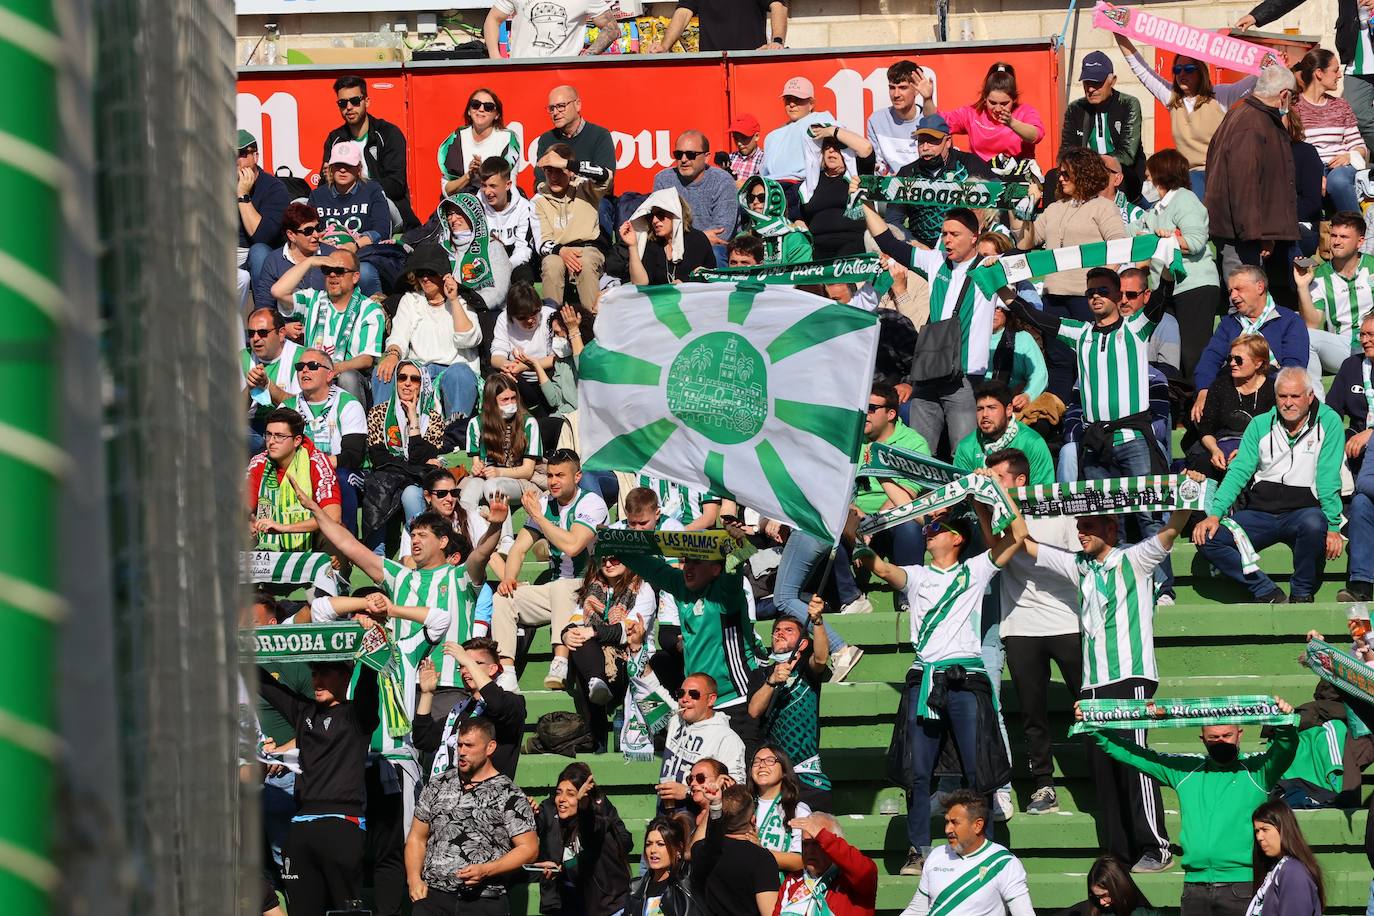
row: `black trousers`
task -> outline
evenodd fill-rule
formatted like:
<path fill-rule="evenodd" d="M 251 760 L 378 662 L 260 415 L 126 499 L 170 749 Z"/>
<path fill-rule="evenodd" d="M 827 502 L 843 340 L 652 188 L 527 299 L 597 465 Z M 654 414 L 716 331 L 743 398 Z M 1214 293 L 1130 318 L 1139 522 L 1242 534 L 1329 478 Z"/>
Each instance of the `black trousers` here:
<path fill-rule="evenodd" d="M 400 792 L 387 794 L 382 784 L 381 770 L 392 766 L 387 760 L 374 759 L 365 770 L 366 804 L 366 859 L 370 866 L 374 891 L 374 916 L 400 916 L 403 904 L 409 897 L 404 864 L 405 827 L 403 798 Z M 402 780 L 402 792 L 407 783 Z"/>
<path fill-rule="evenodd" d="M 412 916 L 482 916 L 510 916 L 510 905 L 506 895 L 495 897 L 482 897 L 474 899 L 465 899 L 454 893 L 431 888 L 427 893 L 426 897 L 413 904 Z"/>
<path fill-rule="evenodd" d="M 1217 286 L 1203 286 L 1180 293 L 1175 293 L 1173 297 L 1174 312 L 1179 328 L 1181 346 L 1180 373 L 1191 386 L 1195 369 L 1205 348 L 1212 337 L 1216 323 L 1221 292 Z"/>
<path fill-rule="evenodd" d="M 1054 764 L 1051 750 L 1052 738 L 1049 728 L 1047 702 L 1050 679 L 1050 661 L 1054 661 L 1072 697 L 1079 696 L 1082 679 L 1082 650 L 1078 633 L 1044 637 L 1022 636 L 1003 637 L 1002 641 L 1013 686 L 1019 698 L 1030 772 L 1035 790 L 1053 785 Z"/>
<path fill-rule="evenodd" d="M 365 831 L 356 823 L 339 818 L 329 817 L 306 821 L 294 821 L 290 826 L 283 850 L 284 859 L 283 876 L 291 916 L 323 916 L 328 909 L 344 908 L 350 901 L 361 898 L 362 878 L 361 864 L 365 846 Z"/>
<path fill-rule="evenodd" d="M 1180 916 L 1243 916 L 1247 912 L 1252 895 L 1252 881 L 1211 883 L 1185 882 L 1180 902 Z"/>
<path fill-rule="evenodd" d="M 1161 793 L 1157 782 L 1134 768 L 1110 759 L 1089 736 L 1086 740 L 1090 776 L 1097 790 L 1098 808 L 1097 823 L 1100 847 L 1131 865 L 1146 853 L 1161 857 L 1168 847 Z M 1132 678 L 1093 689 L 1082 690 L 1083 699 L 1147 699 L 1153 697 L 1158 684 L 1143 679 Z M 1138 729 L 1127 734 L 1128 739 L 1142 746 L 1146 745 L 1146 730 Z"/>

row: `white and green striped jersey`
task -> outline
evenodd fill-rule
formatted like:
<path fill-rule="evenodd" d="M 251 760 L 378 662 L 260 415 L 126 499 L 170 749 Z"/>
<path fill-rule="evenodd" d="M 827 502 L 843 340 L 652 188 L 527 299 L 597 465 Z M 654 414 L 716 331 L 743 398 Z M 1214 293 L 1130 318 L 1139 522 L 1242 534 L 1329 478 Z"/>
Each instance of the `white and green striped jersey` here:
<path fill-rule="evenodd" d="M 1133 678 L 1158 682 L 1158 676 L 1153 643 L 1153 617 L 1155 612 L 1153 570 L 1169 556 L 1157 536 L 1125 548 L 1113 548 L 1103 561 L 1092 560 L 1081 553 L 1073 553 L 1044 545 L 1039 546 L 1036 566 L 1068 579 L 1079 587 L 1083 648 L 1083 689 L 1096 688 Z"/>
<path fill-rule="evenodd" d="M 1148 345 L 1155 326 L 1142 309 L 1104 329 L 1082 320 L 1061 319 L 1058 339 L 1075 351 L 1084 424 L 1117 420 L 1149 410 Z M 1112 444 L 1119 445 L 1139 437 L 1136 430 L 1117 430 Z"/>
<path fill-rule="evenodd" d="M 378 304 L 355 289 L 349 302 L 343 310 L 336 309 L 325 291 L 314 289 L 302 289 L 294 293 L 295 314 L 300 315 L 305 329 L 305 343 L 308 348 L 320 350 L 330 355 L 336 363 L 366 355 L 381 358 L 385 326 L 385 316 Z"/>
<path fill-rule="evenodd" d="M 1003 916 L 1008 912 L 1031 912 L 1026 870 L 1021 862 L 1004 847 L 988 840 L 976 850 L 963 857 L 947 844 L 933 848 L 926 858 L 916 897 L 924 897 L 924 908 L 915 900 L 907 907 L 910 912 L 913 906 L 931 916 Z M 1018 900 L 1024 901 L 1024 909 L 1011 905 Z"/>
<path fill-rule="evenodd" d="M 1000 570 L 985 551 L 944 571 L 932 565 L 902 567 L 907 579 L 903 589 L 910 606 L 909 632 L 914 654 L 913 668 L 957 658 L 981 658 L 981 617 L 983 596 L 987 586 Z"/>
<path fill-rule="evenodd" d="M 1357 22 L 1356 27 L 1356 40 L 1354 60 L 1344 66 L 1344 71 L 1347 76 L 1353 75 L 1362 76 L 1374 75 L 1374 43 L 1371 39 L 1371 28 L 1360 28 Z"/>
<path fill-rule="evenodd" d="M 439 609 L 444 615 L 445 625 L 436 642 L 433 655 L 441 687 L 463 687 L 460 668 L 452 658 L 442 653 L 442 642 L 462 643 L 473 637 L 476 603 L 479 587 L 470 580 L 465 565 L 454 566 L 446 564 L 432 569 L 411 569 L 393 560 L 384 560 L 383 590 L 394 604 L 401 606 L 421 606 Z"/>
<path fill-rule="evenodd" d="M 508 458 L 505 467 L 517 467 L 526 458 L 532 458 L 538 461 L 543 452 L 543 448 L 537 422 L 533 416 L 527 415 L 524 423 L 525 449 L 519 460 L 513 461 Z M 485 463 L 492 463 L 488 456 L 487 448 L 482 435 L 482 418 L 480 413 L 476 416 L 472 417 L 467 424 L 465 449 L 469 455 L 478 458 Z"/>
<path fill-rule="evenodd" d="M 331 386 L 328 397 L 323 402 L 315 403 L 306 401 L 303 395 L 295 395 L 283 401 L 281 406 L 294 410 L 306 421 L 306 432 L 318 451 L 328 455 L 339 455 L 343 435 L 367 434 L 366 413 L 360 402 L 350 394 L 337 386 Z"/>
<path fill-rule="evenodd" d="M 608 508 L 599 494 L 578 490 L 574 498 L 566 505 L 562 505 L 545 493 L 541 498 L 543 516 L 565 530 L 571 531 L 574 525 L 580 524 L 595 532 L 601 526 L 606 524 L 608 517 Z M 575 557 L 566 555 L 549 542 L 551 568 L 558 578 L 582 578 L 591 551 L 590 547 Z M 526 525 L 537 538 L 543 536 L 534 520 L 527 520 Z"/>
<path fill-rule="evenodd" d="M 1359 259 L 1354 276 L 1349 278 L 1337 272 L 1331 262 L 1325 262 L 1317 266 L 1309 290 L 1313 305 L 1323 316 L 1325 330 L 1349 338 L 1353 350 L 1358 346 L 1358 331 L 1361 318 L 1374 309 L 1374 256 L 1362 254 Z"/>
<path fill-rule="evenodd" d="M 240 350 L 241 388 L 248 389 L 246 375 L 255 364 L 261 364 L 269 380 L 284 391 L 294 395 L 299 393 L 299 385 L 294 366 L 302 352 L 302 347 L 287 339 L 276 360 L 266 363 L 258 363 L 249 347 Z M 265 386 L 259 389 L 251 389 L 253 403 L 249 412 L 262 417 L 273 408 L 269 391 Z"/>
<path fill-rule="evenodd" d="M 958 317 L 961 328 L 961 354 L 963 367 L 968 375 L 981 375 L 987 371 L 994 306 L 993 301 L 974 285 L 965 283 L 969 270 L 980 264 L 980 259 L 972 258 L 960 263 L 949 262 L 941 250 L 912 249 L 910 268 L 931 284 L 930 323 Z M 966 290 L 964 309 L 958 310 L 960 296 Z"/>
<path fill-rule="evenodd" d="M 722 501 L 719 497 L 705 491 L 698 490 L 651 475 L 641 474 L 637 480 L 637 486 L 645 487 L 654 491 L 657 495 L 661 514 L 684 525 L 688 525 L 702 516 L 704 506 L 709 503 Z"/>

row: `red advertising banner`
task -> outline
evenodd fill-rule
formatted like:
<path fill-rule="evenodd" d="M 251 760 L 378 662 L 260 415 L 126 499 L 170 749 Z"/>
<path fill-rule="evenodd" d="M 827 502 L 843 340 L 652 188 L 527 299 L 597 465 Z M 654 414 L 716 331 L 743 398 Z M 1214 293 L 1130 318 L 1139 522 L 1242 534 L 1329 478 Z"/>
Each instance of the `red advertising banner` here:
<path fill-rule="evenodd" d="M 439 146 L 462 121 L 465 102 L 473 90 L 486 87 L 502 99 L 506 122 L 521 137 L 527 164 L 517 182 L 528 191 L 532 184 L 530 157 L 538 136 L 549 128 L 547 93 L 564 82 L 578 87 L 585 118 L 612 131 L 617 153 L 617 189 L 648 189 L 656 172 L 671 165 L 673 143 L 682 131 L 693 127 L 708 134 L 712 151 L 727 149 L 727 126 L 734 113 L 749 112 L 760 120 L 764 134 L 784 122 L 780 96 L 783 83 L 792 76 L 805 76 L 815 84 L 817 109 L 832 112 L 841 123 L 859 132 L 873 110 L 889 105 L 885 69 L 896 60 L 911 59 L 935 71 L 937 104 L 946 110 L 975 101 L 987 69 L 998 60 L 1014 65 L 1022 101 L 1038 109 L 1049 134 L 1036 150 L 1042 167 L 1049 168 L 1057 151 L 1060 119 L 1059 55 L 1044 41 L 843 50 L 804 54 L 755 53 L 593 58 L 513 65 L 505 61 L 409 65 L 405 67 L 250 68 L 238 74 L 238 125 L 259 136 L 263 167 L 271 171 L 282 165 L 317 182 L 325 135 L 341 123 L 331 86 L 338 74 L 355 73 L 367 79 L 372 113 L 404 127 L 409 144 L 409 177 L 415 211 L 423 217 L 433 210 L 440 194 Z"/>

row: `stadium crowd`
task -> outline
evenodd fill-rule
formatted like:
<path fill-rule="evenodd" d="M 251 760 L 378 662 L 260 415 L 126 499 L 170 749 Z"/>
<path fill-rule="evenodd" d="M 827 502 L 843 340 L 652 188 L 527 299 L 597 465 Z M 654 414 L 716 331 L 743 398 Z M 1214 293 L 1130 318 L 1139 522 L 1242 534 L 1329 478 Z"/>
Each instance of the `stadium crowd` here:
<path fill-rule="evenodd" d="M 993 64 L 974 97 L 936 107 L 931 69 L 906 59 L 887 68 L 890 103 L 861 124 L 839 124 L 801 75 L 778 86 L 784 125 L 762 136 L 758 116 L 737 114 L 726 150 L 713 149 L 706 125 L 675 138 L 672 164 L 644 188 L 616 181 L 613 140 L 572 85 L 551 87 L 530 186 L 517 186 L 528 142 L 505 126 L 501 98 L 477 88 L 439 155 L 443 199 L 413 199 L 403 129 L 369 114 L 367 81 L 346 75 L 332 85 L 342 123 L 324 142 L 320 186 L 299 195 L 258 165 L 259 138 L 240 129 L 237 144 L 242 382 L 248 414 L 247 548 L 268 555 L 328 555 L 324 576 L 260 576 L 248 626 L 310 626 L 348 621 L 387 632 L 400 662 L 386 677 L 345 661 L 263 661 L 249 774 L 263 783 L 264 912 L 311 916 L 356 909 L 366 887 L 375 914 L 507 914 L 510 884 L 536 882 L 541 912 L 603 916 L 856 916 L 876 909 L 879 866 L 847 841 L 821 754 L 821 695 L 862 663 L 863 649 L 844 640 L 845 621 L 884 595 L 909 616 L 912 657 L 891 742 L 906 799 L 907 915 L 1034 913 L 1024 866 L 996 837 L 999 821 L 1058 812 L 1050 712 L 1051 659 L 1074 699 L 1150 700 L 1158 687 L 1153 618 L 1176 600 L 1169 551 L 1181 536 L 1257 603 L 1312 603 L 1327 562 L 1350 551 L 1342 603 L 1374 598 L 1374 462 L 1364 466 L 1374 400 L 1374 254 L 1360 207 L 1374 128 L 1370 35 L 1345 18 L 1336 26 L 1341 58 L 1322 48 L 1235 84 L 1213 85 L 1206 62 L 1181 56 L 1161 75 L 1122 37 L 1119 57 L 1088 53 L 1075 76 L 1080 91 L 1057 126 L 1020 100 L 1013 67 Z M 849 524 L 836 547 L 719 492 L 659 477 L 583 469 L 578 449 L 578 358 L 595 339 L 600 301 L 617 286 L 701 283 L 700 269 L 786 267 L 869 253 L 878 257 L 875 283 L 830 282 L 804 290 L 879 315 L 879 339 Z M 1240 725 L 1205 724 L 1200 756 L 1150 751 L 1144 729 L 1092 731 L 1085 737 L 1101 848 L 1075 914 L 1154 912 L 1132 875 L 1182 868 L 1182 914 L 1320 914 L 1324 877 L 1291 809 L 1360 806 L 1360 769 L 1374 759 L 1367 706 L 1320 692 L 1257 753 L 1240 753 Z M 1213 482 L 1199 510 L 1022 517 L 1013 490 L 1157 474 Z M 584 761 L 568 762 L 547 799 L 519 789 L 522 754 L 612 752 L 660 763 L 655 816 L 638 843 Z M 857 526 L 935 489 L 929 481 L 874 473 L 877 444 L 973 474 L 1011 506 L 1011 524 L 996 528 L 982 501 L 908 519 L 868 537 Z M 609 2 L 563 3 L 552 27 L 532 0 L 497 0 L 488 19 L 488 45 L 507 19 L 513 56 L 577 52 L 589 24 L 613 38 Z M 703 50 L 784 46 L 786 3 L 682 0 L 664 46 L 697 14 Z M 726 531 L 749 555 L 743 563 L 606 553 L 596 542 L 605 529 Z M 1027 192 L 980 210 L 884 198 L 888 176 L 910 184 L 993 182 Z M 542 686 L 571 694 L 574 710 L 531 721 L 517 675 L 541 626 L 554 646 Z M 1175 146 L 1146 154 L 1139 102 L 1113 87 L 1124 65 L 1167 107 Z M 985 290 L 971 274 L 1031 252 L 1056 253 L 1056 269 Z M 1084 262 L 1081 246 L 1145 237 L 1179 256 Z M 1281 543 L 1294 554 L 1286 593 L 1266 574 L 1255 553 Z M 1168 837 L 1159 785 L 1178 791 L 1183 837 Z M 1049 130 L 1060 131 L 1056 167 L 1043 174 L 1033 158 Z M 1296 4 L 1265 1 L 1241 25 L 1270 22 Z M 1019 697 L 1019 719 L 1003 721 L 1001 691 Z M 932 815 L 943 818 L 944 844 L 932 845 Z M 1015 804 L 1012 772 L 1031 787 Z"/>

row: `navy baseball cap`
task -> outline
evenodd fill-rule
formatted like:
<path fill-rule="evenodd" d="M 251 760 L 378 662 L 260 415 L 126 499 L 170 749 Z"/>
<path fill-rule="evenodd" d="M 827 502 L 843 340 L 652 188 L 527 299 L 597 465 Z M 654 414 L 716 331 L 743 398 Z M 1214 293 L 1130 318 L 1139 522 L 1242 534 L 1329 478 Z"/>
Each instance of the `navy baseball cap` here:
<path fill-rule="evenodd" d="M 1079 77 L 1080 82 L 1085 81 L 1099 83 L 1104 81 L 1114 74 L 1114 67 L 1109 57 L 1103 51 L 1094 51 L 1084 57 Z"/>
<path fill-rule="evenodd" d="M 942 140 L 951 133 L 948 123 L 939 113 L 924 116 L 918 121 L 917 128 L 911 136 L 918 139 L 924 136 L 937 141 Z"/>

